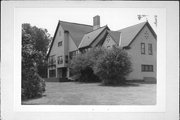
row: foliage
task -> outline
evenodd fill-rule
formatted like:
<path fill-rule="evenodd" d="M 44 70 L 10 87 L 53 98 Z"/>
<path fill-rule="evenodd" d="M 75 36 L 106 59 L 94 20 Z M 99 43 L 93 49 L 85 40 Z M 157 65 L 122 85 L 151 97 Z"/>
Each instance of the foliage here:
<path fill-rule="evenodd" d="M 47 30 L 45 30 L 38 28 L 34 26 L 33 27 L 28 24 L 23 24 L 22 27 L 22 99 L 26 99 L 36 97 L 43 95 L 42 94 L 45 90 L 45 81 L 40 77 L 38 73 L 42 73 L 40 74 L 41 76 L 45 73 L 43 73 L 41 68 L 47 68 L 46 58 L 46 53 L 48 48 L 49 40 L 50 42 L 50 37 L 47 32 Z"/>
<path fill-rule="evenodd" d="M 80 76 L 78 80 L 81 82 L 95 82 L 100 81 L 98 77 L 94 74 L 93 69 L 93 68 L 95 64 L 97 59 L 103 54 L 104 50 L 105 49 L 99 48 L 92 48 L 91 50 L 83 54 L 79 54 L 72 59 L 70 65 L 71 71 L 72 69 L 73 74 Z"/>
<path fill-rule="evenodd" d="M 52 38 L 51 39 L 50 35 L 46 29 L 39 28 L 35 26 L 31 26 L 30 24 L 26 23 L 24 24 L 22 24 L 22 44 L 23 48 L 21 49 L 25 48 L 24 50 L 35 53 L 37 53 L 34 57 L 34 63 L 35 61 L 38 69 L 38 72 L 41 77 L 46 77 L 47 75 L 47 65 L 46 56 L 49 45 L 50 42 Z M 29 39 L 26 38 L 28 37 Z"/>
<path fill-rule="evenodd" d="M 113 47 L 112 50 L 110 50 L 106 51 L 102 57 L 98 59 L 94 68 L 94 70 L 95 74 L 99 76 L 100 80 L 101 78 L 102 80 L 105 85 L 110 85 L 108 84 L 115 85 L 121 84 L 125 82 L 125 77 L 132 71 L 130 58 L 125 50 L 121 49 L 122 48 Z"/>

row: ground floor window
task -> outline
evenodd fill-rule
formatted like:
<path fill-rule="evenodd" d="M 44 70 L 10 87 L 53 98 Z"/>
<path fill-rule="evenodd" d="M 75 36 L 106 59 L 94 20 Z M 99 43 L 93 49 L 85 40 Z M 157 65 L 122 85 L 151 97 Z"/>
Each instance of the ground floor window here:
<path fill-rule="evenodd" d="M 49 70 L 49 77 L 56 77 L 56 70 L 54 68 L 53 70 Z"/>
<path fill-rule="evenodd" d="M 153 72 L 153 65 L 141 65 L 141 71 L 144 72 Z"/>

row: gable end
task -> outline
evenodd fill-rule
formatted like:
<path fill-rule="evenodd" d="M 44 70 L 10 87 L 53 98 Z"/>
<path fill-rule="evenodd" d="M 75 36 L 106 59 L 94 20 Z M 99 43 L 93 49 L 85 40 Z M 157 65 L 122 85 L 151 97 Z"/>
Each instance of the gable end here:
<path fill-rule="evenodd" d="M 141 32 L 144 28 L 146 26 L 147 24 L 147 26 L 156 40 L 157 40 L 157 35 L 156 34 L 148 22 L 147 21 L 145 25 L 144 23 L 144 25 L 139 31 L 136 35 L 128 45 L 129 46 L 125 46 L 122 48 L 127 48 L 125 47 L 130 48 L 130 46 L 136 38 Z"/>

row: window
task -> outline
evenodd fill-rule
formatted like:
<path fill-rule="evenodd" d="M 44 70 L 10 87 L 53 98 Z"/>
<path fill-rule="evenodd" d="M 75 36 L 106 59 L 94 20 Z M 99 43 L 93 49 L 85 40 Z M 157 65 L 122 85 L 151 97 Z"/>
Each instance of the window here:
<path fill-rule="evenodd" d="M 49 70 L 49 77 L 56 77 L 56 70 L 54 68 L 53 70 Z"/>
<path fill-rule="evenodd" d="M 145 43 L 141 43 L 141 54 L 145 54 Z"/>
<path fill-rule="evenodd" d="M 148 46 L 148 51 L 149 55 L 152 55 L 153 53 L 152 48 L 152 44 L 149 43 Z"/>
<path fill-rule="evenodd" d="M 58 43 L 58 47 L 62 46 L 62 41 L 61 41 L 59 42 Z"/>
<path fill-rule="evenodd" d="M 58 56 L 58 58 L 57 59 L 59 60 L 57 60 L 58 64 L 62 64 L 63 63 L 63 59 L 62 56 Z"/>
<path fill-rule="evenodd" d="M 153 72 L 153 65 L 141 65 L 141 71 L 144 72 Z"/>
<path fill-rule="evenodd" d="M 55 65 L 56 61 L 55 59 L 55 55 L 53 55 L 49 57 L 49 61 L 48 62 L 49 66 L 51 66 Z"/>

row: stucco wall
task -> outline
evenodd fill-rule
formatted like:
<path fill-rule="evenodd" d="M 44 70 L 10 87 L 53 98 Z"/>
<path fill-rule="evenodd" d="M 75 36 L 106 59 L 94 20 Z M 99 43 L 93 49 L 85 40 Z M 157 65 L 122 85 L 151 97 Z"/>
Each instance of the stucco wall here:
<path fill-rule="evenodd" d="M 132 44 L 130 45 L 131 49 L 127 50 L 129 55 L 130 55 L 133 66 L 133 72 L 126 78 L 131 80 L 136 79 L 143 79 L 145 77 L 152 77 L 156 78 L 156 60 L 157 42 L 154 37 L 146 25 L 136 38 Z M 142 64 L 153 65 L 153 72 L 142 72 L 141 70 L 141 66 Z M 153 55 L 149 55 L 148 52 L 148 43 L 152 43 Z M 145 43 L 145 55 L 143 54 L 141 54 L 141 43 Z M 146 40 L 144 32 L 145 33 L 146 32 L 146 30 L 149 35 L 149 36 Z"/>
<path fill-rule="evenodd" d="M 64 58 L 64 31 L 62 27 L 60 25 L 57 32 L 57 33 L 55 37 L 55 39 L 53 45 L 51 49 L 50 55 L 49 56 L 55 55 L 56 63 L 56 67 L 63 67 L 64 65 L 64 59 L 63 60 L 63 64 L 58 64 L 57 62 L 57 58 L 58 56 L 62 56 Z M 58 42 L 59 42 L 62 41 L 62 46 L 59 46 L 58 48 Z M 61 34 L 60 32 L 61 30 Z"/>

